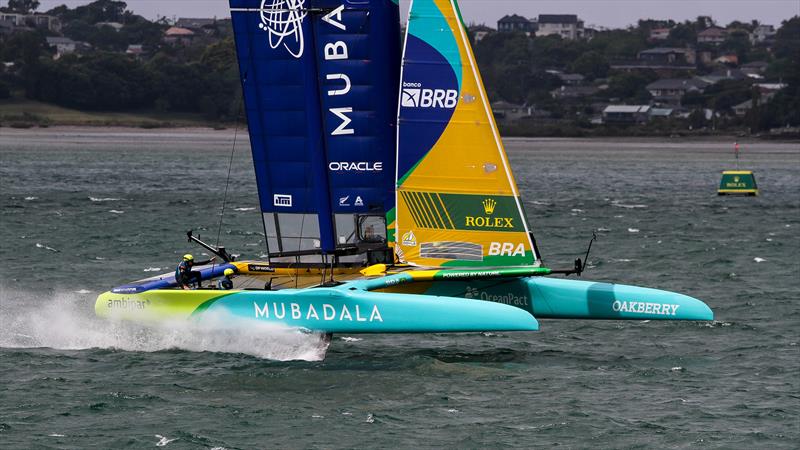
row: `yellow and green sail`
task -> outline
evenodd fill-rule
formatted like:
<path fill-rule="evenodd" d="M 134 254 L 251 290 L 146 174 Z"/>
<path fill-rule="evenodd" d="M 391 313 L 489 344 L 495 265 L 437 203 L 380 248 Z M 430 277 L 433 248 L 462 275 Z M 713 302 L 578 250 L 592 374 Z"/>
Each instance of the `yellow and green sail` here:
<path fill-rule="evenodd" d="M 398 124 L 396 251 L 401 260 L 414 264 L 429 266 L 504 266 L 537 264 L 538 258 L 513 175 L 491 111 L 462 19 L 455 1 L 435 0 L 413 0 L 410 11 L 403 56 Z"/>

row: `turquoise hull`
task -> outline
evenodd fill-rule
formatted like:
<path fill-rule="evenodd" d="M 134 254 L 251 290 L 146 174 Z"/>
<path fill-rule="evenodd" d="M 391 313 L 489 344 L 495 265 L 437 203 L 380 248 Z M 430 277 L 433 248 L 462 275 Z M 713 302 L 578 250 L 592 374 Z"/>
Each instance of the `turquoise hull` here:
<path fill-rule="evenodd" d="M 226 313 L 241 318 L 278 323 L 293 328 L 332 333 L 396 333 L 463 332 L 493 330 L 514 331 L 538 331 L 538 322 L 530 313 L 508 305 L 463 299 L 396 293 L 382 293 L 343 289 L 339 287 L 264 292 L 242 291 L 220 298 L 205 310 L 202 314 Z"/>
<path fill-rule="evenodd" d="M 188 291 L 161 289 L 132 292 L 124 290 L 102 294 L 95 305 L 97 314 L 105 317 L 142 322 L 162 322 L 174 320 L 198 320 L 215 316 L 261 322 L 310 331 L 332 333 L 405 333 L 503 331 L 535 331 L 540 327 L 536 318 L 565 319 L 651 320 L 713 320 L 713 312 L 705 303 L 692 297 L 667 291 L 624 285 L 535 276 L 494 279 L 439 280 L 426 282 L 410 282 L 407 274 L 381 278 L 353 281 L 338 286 L 274 291 L 254 290 L 229 291 L 199 290 Z"/>

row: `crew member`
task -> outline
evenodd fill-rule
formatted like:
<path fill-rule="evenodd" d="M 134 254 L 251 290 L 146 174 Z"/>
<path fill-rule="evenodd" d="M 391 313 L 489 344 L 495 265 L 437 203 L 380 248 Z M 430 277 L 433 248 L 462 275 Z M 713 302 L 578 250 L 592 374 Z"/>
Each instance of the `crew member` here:
<path fill-rule="evenodd" d="M 215 259 L 215 256 L 208 260 L 196 262 L 191 254 L 185 254 L 182 261 L 177 267 L 175 274 L 175 278 L 178 284 L 183 290 L 191 289 L 191 284 L 194 280 L 198 288 L 201 287 L 202 276 L 199 271 L 193 271 L 192 268 L 195 264 L 200 265 L 204 265 L 212 263 Z"/>
<path fill-rule="evenodd" d="M 231 278 L 234 276 L 234 270 L 230 268 L 224 269 L 224 277 L 216 283 L 219 290 L 228 290 L 233 289 L 233 282 Z"/>

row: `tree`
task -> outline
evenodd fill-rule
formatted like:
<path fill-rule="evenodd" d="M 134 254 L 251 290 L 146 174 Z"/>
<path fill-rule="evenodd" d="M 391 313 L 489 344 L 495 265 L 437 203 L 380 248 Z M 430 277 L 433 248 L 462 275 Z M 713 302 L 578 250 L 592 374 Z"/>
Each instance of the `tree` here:
<path fill-rule="evenodd" d="M 691 129 L 699 129 L 705 127 L 707 123 L 707 121 L 705 116 L 705 112 L 701 109 L 695 109 L 689 116 L 688 118 Z"/>
<path fill-rule="evenodd" d="M 601 54 L 595 51 L 590 51 L 579 56 L 571 65 L 570 71 L 584 75 L 587 79 L 591 80 L 605 77 L 608 73 L 610 65 L 606 58 Z"/>
<path fill-rule="evenodd" d="M 9 12 L 21 14 L 29 14 L 34 11 L 40 6 L 40 2 L 37 0 L 9 0 L 8 5 L 5 9 Z"/>
<path fill-rule="evenodd" d="M 603 94 L 609 98 L 616 98 L 624 100 L 646 100 L 650 97 L 649 92 L 645 89 L 647 85 L 659 78 L 653 71 L 638 71 L 640 72 L 623 73 L 612 76 L 609 81 L 609 87 Z"/>
<path fill-rule="evenodd" d="M 695 42 L 696 40 L 696 31 L 694 27 L 687 23 L 678 24 L 673 28 L 670 31 L 668 39 L 665 45 L 680 47 L 684 47 Z"/>

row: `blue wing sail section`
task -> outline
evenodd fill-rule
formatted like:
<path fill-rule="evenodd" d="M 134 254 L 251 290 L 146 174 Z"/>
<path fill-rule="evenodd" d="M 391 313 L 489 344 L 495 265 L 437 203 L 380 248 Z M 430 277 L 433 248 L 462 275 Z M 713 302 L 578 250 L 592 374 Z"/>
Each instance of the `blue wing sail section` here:
<path fill-rule="evenodd" d="M 335 247 L 327 181 L 316 60 L 314 53 L 312 23 L 308 8 L 303 0 L 230 0 L 231 13 L 256 176 L 268 247 L 271 253 L 315 250 L 332 251 Z"/>
<path fill-rule="evenodd" d="M 396 116 L 400 61 L 400 42 L 399 9 L 396 2 L 389 0 L 320 0 L 314 3 L 324 11 L 314 16 L 315 43 L 321 90 L 320 95 L 323 112 L 324 136 L 328 160 L 328 174 L 333 214 L 347 214 L 376 212 L 383 214 L 393 207 L 396 133 Z"/>
<path fill-rule="evenodd" d="M 391 0 L 230 0 L 230 4 L 259 194 L 270 253 L 315 250 L 330 252 L 338 246 L 357 243 L 358 215 L 371 214 L 382 217 L 394 207 L 394 188 L 397 98 L 400 61 L 399 5 Z"/>

